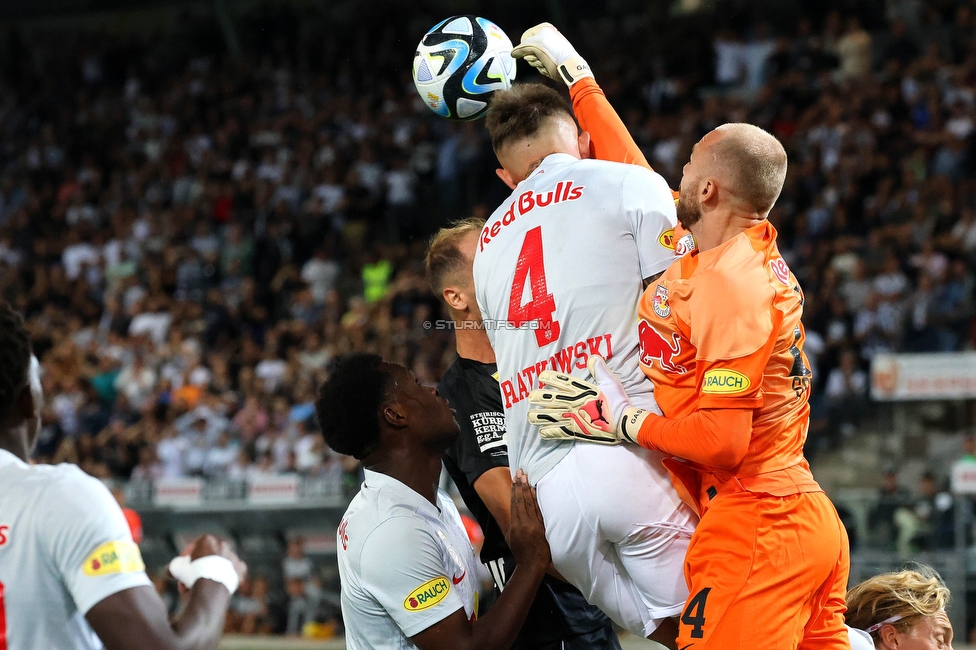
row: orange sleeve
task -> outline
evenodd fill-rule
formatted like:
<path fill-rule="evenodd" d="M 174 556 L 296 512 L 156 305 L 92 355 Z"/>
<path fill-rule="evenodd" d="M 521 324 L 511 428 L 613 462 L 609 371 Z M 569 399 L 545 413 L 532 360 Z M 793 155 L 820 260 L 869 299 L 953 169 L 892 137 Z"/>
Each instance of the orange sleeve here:
<path fill-rule="evenodd" d="M 591 139 L 591 156 L 596 159 L 639 165 L 654 171 L 620 118 L 607 99 L 603 91 L 591 76 L 577 82 L 570 87 L 573 110 L 581 129 L 590 133 Z M 672 190 L 673 198 L 677 201 L 679 193 Z"/>
<path fill-rule="evenodd" d="M 591 134 L 591 153 L 596 159 L 640 165 L 648 169 L 652 169 L 645 157 L 619 117 L 594 79 L 591 77 L 580 80 L 570 88 L 573 110 L 581 129 Z"/>
<path fill-rule="evenodd" d="M 739 465 L 745 456 L 751 439 L 753 411 L 749 409 L 701 409 L 684 418 L 671 419 L 651 414 L 643 422 L 637 436 L 638 443 L 645 448 L 656 450 L 694 462 L 720 469 L 732 469 Z"/>

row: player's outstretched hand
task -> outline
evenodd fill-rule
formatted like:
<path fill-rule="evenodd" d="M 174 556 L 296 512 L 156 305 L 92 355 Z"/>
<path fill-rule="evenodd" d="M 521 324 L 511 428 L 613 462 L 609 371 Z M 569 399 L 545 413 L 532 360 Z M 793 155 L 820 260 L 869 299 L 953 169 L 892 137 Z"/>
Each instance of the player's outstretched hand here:
<path fill-rule="evenodd" d="M 560 79 L 570 87 L 579 80 L 593 75 L 587 63 L 577 52 L 570 42 L 551 23 L 542 23 L 525 31 L 522 36 L 521 43 L 512 50 L 512 57 L 522 58 L 545 76 L 554 80 Z"/>
<path fill-rule="evenodd" d="M 528 400 L 533 407 L 528 413 L 529 423 L 539 427 L 542 438 L 560 440 L 580 440 L 604 444 L 617 444 L 624 441 L 635 443 L 640 424 L 648 411 L 634 407 L 619 380 L 607 366 L 603 358 L 598 355 L 591 355 L 588 360 L 588 369 L 594 382 L 549 370 L 540 374 L 539 381 L 547 386 L 531 391 Z"/>
<path fill-rule="evenodd" d="M 506 539 L 519 566 L 531 566 L 544 572 L 549 567 L 551 560 L 550 548 L 546 540 L 544 522 L 536 501 L 535 489 L 529 485 L 527 477 L 522 470 L 518 470 L 512 484 L 510 528 Z"/>

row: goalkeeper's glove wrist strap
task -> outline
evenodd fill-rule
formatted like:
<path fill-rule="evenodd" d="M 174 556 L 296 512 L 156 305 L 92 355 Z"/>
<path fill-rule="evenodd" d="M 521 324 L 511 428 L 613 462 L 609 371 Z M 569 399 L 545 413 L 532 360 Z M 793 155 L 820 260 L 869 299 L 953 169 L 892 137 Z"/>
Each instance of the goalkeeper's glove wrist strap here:
<path fill-rule="evenodd" d="M 641 428 L 646 418 L 652 414 L 651 411 L 631 406 L 625 409 L 623 415 L 620 425 L 620 431 L 624 440 L 639 445 L 638 439 Z"/>
<path fill-rule="evenodd" d="M 589 66 L 585 60 L 577 56 L 566 59 L 557 66 L 558 71 L 563 81 L 570 87 L 581 79 L 594 76 Z"/>

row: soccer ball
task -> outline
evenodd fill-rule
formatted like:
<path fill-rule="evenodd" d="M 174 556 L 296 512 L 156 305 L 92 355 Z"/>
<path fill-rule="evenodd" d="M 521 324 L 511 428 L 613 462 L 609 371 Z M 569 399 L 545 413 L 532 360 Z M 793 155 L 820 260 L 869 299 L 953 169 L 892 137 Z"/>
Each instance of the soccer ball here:
<path fill-rule="evenodd" d="M 516 65 L 511 55 L 512 43 L 503 31 L 491 21 L 471 15 L 462 15 L 449 18 L 439 23 L 424 36 L 417 48 L 413 64 L 413 77 L 416 88 L 424 102 L 438 115 L 454 120 L 472 120 L 483 116 L 487 110 L 490 97 L 494 91 L 510 88 L 516 76 Z"/>

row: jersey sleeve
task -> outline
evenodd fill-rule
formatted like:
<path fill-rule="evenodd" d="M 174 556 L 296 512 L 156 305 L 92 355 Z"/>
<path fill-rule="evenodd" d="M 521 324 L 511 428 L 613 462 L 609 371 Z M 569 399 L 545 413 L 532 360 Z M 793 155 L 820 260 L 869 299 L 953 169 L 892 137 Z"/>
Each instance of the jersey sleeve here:
<path fill-rule="evenodd" d="M 50 511 L 43 518 L 48 529 L 45 539 L 49 540 L 49 554 L 79 611 L 84 615 L 95 605 L 113 594 L 137 586 L 151 586 L 138 546 L 134 543 L 126 520 L 119 506 L 107 488 L 99 481 L 75 468 L 71 469 L 48 487 L 42 502 Z"/>
<path fill-rule="evenodd" d="M 456 444 L 458 466 L 472 485 L 482 474 L 491 469 L 501 467 L 509 468 L 508 452 L 505 437 L 504 414 L 500 409 L 496 411 L 482 411 L 457 418 L 462 429 Z"/>
<path fill-rule="evenodd" d="M 730 268 L 714 269 L 700 275 L 696 280 L 695 290 L 689 301 L 689 314 L 691 322 L 691 341 L 697 350 L 696 362 L 700 395 L 699 408 L 758 408 L 763 405 L 762 386 L 764 376 L 784 314 L 774 307 L 775 293 L 761 264 L 753 258 Z"/>
<path fill-rule="evenodd" d="M 670 191 L 664 179 L 658 174 L 649 170 L 634 166 L 629 168 L 622 182 L 622 208 L 628 220 L 636 241 L 642 279 L 651 277 L 663 271 L 675 261 L 674 240 L 674 229 L 676 225 L 676 210 Z"/>
<path fill-rule="evenodd" d="M 439 546 L 433 538 L 434 530 L 421 528 L 415 519 L 404 517 L 394 517 L 383 522 L 370 534 L 363 547 L 360 563 L 364 586 L 391 617 L 406 637 L 412 637 L 446 618 L 464 606 L 452 584 L 455 577 L 444 564 Z"/>
<path fill-rule="evenodd" d="M 494 391 L 489 391 L 482 383 L 473 381 L 466 386 L 470 391 L 461 394 L 443 380 L 438 387 L 438 392 L 447 399 L 457 411 L 456 419 L 460 427 L 460 434 L 448 453 L 471 485 L 488 470 L 500 467 L 510 467 L 505 436 L 506 432 L 504 410 L 496 384 Z"/>

